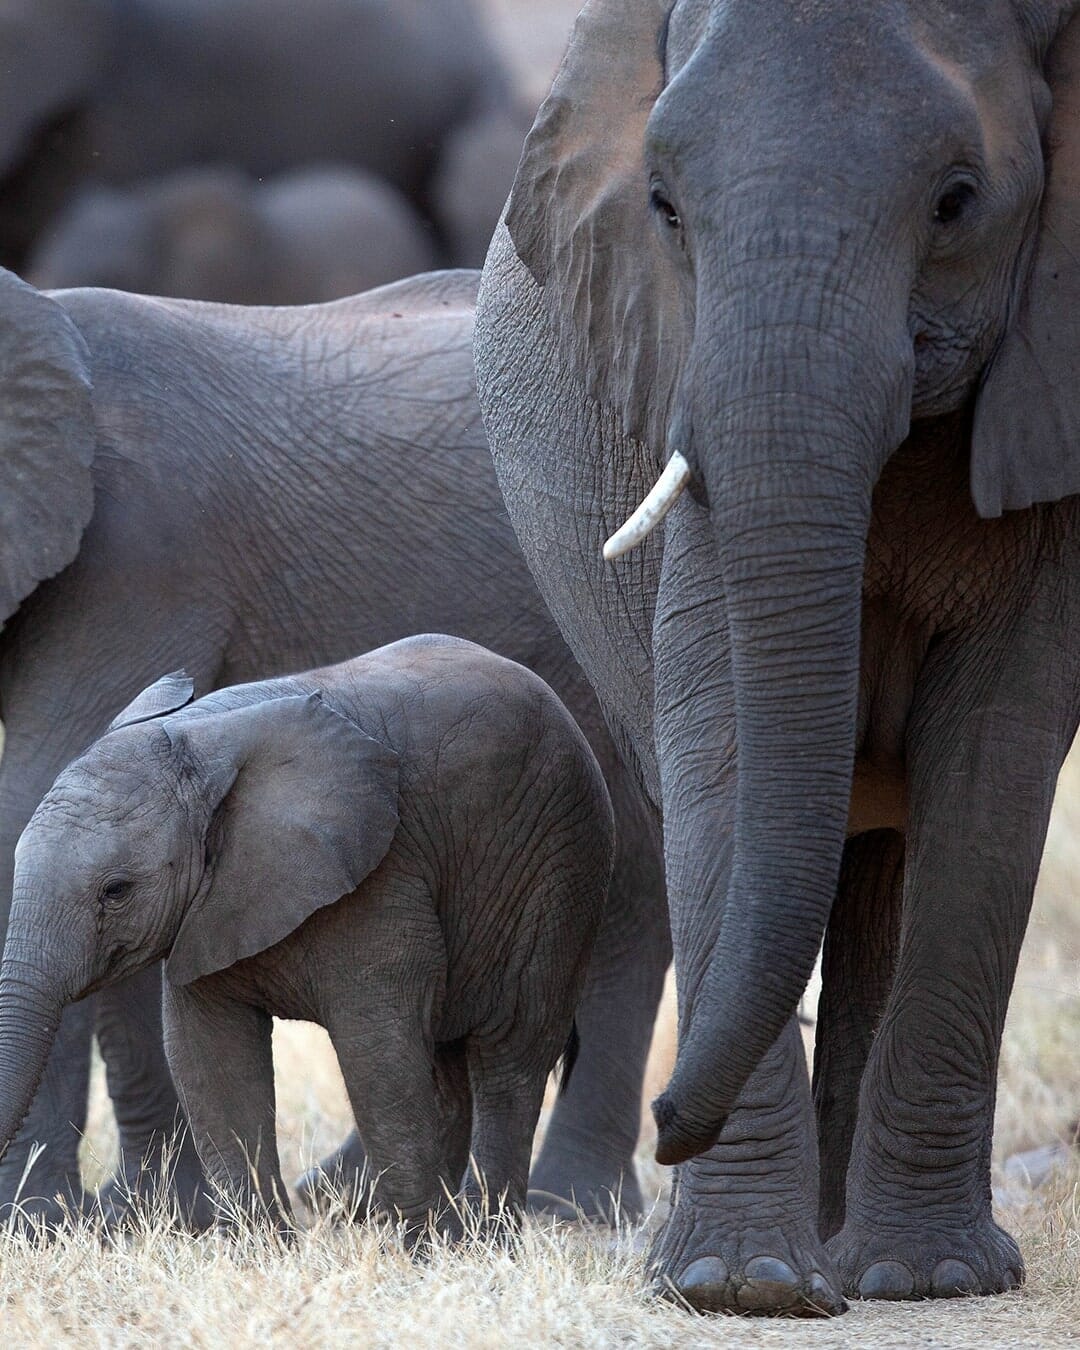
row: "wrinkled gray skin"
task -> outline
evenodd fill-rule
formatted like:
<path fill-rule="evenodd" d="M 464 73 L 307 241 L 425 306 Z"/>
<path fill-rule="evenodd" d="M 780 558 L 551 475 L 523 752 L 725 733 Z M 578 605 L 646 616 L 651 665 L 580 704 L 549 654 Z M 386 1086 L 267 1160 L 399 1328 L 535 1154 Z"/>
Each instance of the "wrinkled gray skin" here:
<path fill-rule="evenodd" d="M 482 282 L 477 339 L 478 382 L 503 494 L 534 575 L 662 812 L 680 1004 L 680 1051 L 669 1087 L 656 1104 L 659 1160 L 679 1164 L 678 1203 L 653 1248 L 656 1275 L 698 1309 L 839 1311 L 843 1293 L 893 1299 L 1009 1289 L 1024 1275 L 1017 1244 L 993 1222 L 988 1168 L 1000 1037 L 1059 767 L 1077 725 L 1080 412 L 1074 364 L 1080 345 L 1080 129 L 1073 6 L 1044 0 L 725 0 L 592 0 L 532 134 Z M 600 546 L 643 497 L 675 449 L 691 463 L 691 487 L 643 548 L 605 565 Z M 793 1016 L 823 936 L 825 981 L 812 1100 Z"/>
<path fill-rule="evenodd" d="M 337 166 L 296 170 L 259 183 L 238 170 L 210 167 L 183 170 L 173 175 L 120 188 L 85 188 L 47 229 L 24 269 L 28 281 L 42 289 L 90 286 L 237 304 L 299 304 L 329 301 L 434 268 L 439 263 L 433 233 L 400 192 L 361 170 Z"/>
<path fill-rule="evenodd" d="M 641 1207 L 631 1160 L 638 1133 L 642 1071 L 669 953 L 659 843 L 637 786 L 620 766 L 593 697 L 530 580 L 499 497 L 475 395 L 470 357 L 476 273 L 433 274 L 323 307 L 241 309 L 86 290 L 46 296 L 0 273 L 0 343 L 5 380 L 0 410 L 0 617 L 0 710 L 7 734 L 0 779 L 0 917 L 6 924 L 14 843 L 56 774 L 103 731 L 109 716 L 164 668 L 186 666 L 199 691 L 330 663 L 418 631 L 442 631 L 472 639 L 537 671 L 577 715 L 608 775 L 622 841 L 609 912 L 578 1015 L 583 1051 L 535 1171 L 537 1188 L 596 1209 L 621 1185 L 624 1204 Z M 97 999 L 97 1023 L 129 1181 L 147 1154 L 151 1185 L 177 1108 L 158 1034 L 160 980 L 153 970 Z M 54 1220 L 56 1191 L 79 1201 L 78 1134 L 85 1117 L 92 1002 L 69 1008 L 45 1080 L 26 1126 L 0 1165 L 0 1203 L 12 1201 L 32 1138 L 48 1145 L 30 1177 L 31 1209 Z M 189 1208 L 200 1179 L 190 1151 L 181 1155 L 179 1197 Z M 352 1146 L 344 1156 L 347 1174 L 361 1155 Z"/>
<path fill-rule="evenodd" d="M 343 161 L 368 169 L 404 192 L 455 244 L 450 261 L 478 265 L 509 188 L 529 119 L 521 113 L 473 0 L 312 0 L 299 7 L 291 0 L 10 0 L 0 15 L 0 67 L 6 74 L 0 94 L 0 264 L 22 268 L 32 241 L 78 186 L 88 180 L 118 184 L 167 173 L 194 163 L 229 163 L 262 177 L 310 162 Z M 489 152 L 465 198 L 485 205 L 479 228 L 461 203 L 444 203 L 433 182 L 451 137 L 458 158 L 461 139 L 484 140 Z"/>
<path fill-rule="evenodd" d="M 374 1200 L 406 1220 L 412 1238 L 465 1180 L 463 1199 L 483 1217 L 523 1211 L 533 1136 L 548 1076 L 567 1042 L 611 876 L 613 824 L 605 783 L 587 741 L 550 688 L 523 667 L 457 638 L 413 637 L 331 668 L 217 691 L 177 712 L 192 695 L 189 680 L 168 676 L 141 694 L 94 745 L 59 776 L 18 841 L 12 909 L 0 975 L 0 1148 L 13 1136 L 38 1084 L 63 1006 L 166 958 L 163 1015 L 168 1063 L 204 1166 L 230 1212 L 254 1213 L 287 1230 L 293 1218 L 276 1156 L 272 1016 L 317 1021 L 331 1036 L 375 1181 Z"/>

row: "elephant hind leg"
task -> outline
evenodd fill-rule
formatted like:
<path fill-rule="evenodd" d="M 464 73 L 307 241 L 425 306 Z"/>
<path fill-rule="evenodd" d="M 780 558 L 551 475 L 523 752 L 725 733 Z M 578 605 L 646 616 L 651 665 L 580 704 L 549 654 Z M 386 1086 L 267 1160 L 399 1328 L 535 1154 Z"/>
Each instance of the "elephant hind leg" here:
<path fill-rule="evenodd" d="M 435 1047 L 434 1076 L 439 1115 L 443 1174 L 451 1185 L 459 1184 L 468 1166 L 472 1125 L 472 1105 L 464 1040 Z M 367 1155 L 355 1127 L 338 1148 L 302 1175 L 296 1182 L 295 1189 L 311 1213 L 329 1213 L 340 1199 L 345 1214 L 362 1220 L 367 1215 L 372 1199 Z"/>
<path fill-rule="evenodd" d="M 625 773 L 611 782 L 619 838 L 607 909 L 590 961 L 584 989 L 576 1011 L 581 1050 L 568 1084 L 556 1103 L 530 1179 L 530 1207 L 535 1211 L 611 1222 L 616 1216 L 637 1220 L 645 1209 L 633 1159 L 641 1126 L 642 1083 L 671 952 L 661 845 L 657 827 Z"/>
<path fill-rule="evenodd" d="M 822 1239 L 828 1239 L 843 1226 L 846 1176 L 856 1122 L 860 1085 L 873 1039 L 891 989 L 897 954 L 903 897 L 904 839 L 896 830 L 876 830 L 851 838 L 846 845 L 837 896 L 829 921 L 822 957 L 822 993 L 818 1011 L 813 1086 L 818 1129 L 821 1176 L 819 1222 Z"/>

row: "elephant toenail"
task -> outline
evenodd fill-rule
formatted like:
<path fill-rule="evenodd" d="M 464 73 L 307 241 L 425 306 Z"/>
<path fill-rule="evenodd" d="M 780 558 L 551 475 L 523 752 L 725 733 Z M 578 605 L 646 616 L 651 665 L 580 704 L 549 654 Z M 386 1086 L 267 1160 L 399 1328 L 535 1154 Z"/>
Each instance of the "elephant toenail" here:
<path fill-rule="evenodd" d="M 913 1273 L 902 1263 L 894 1261 L 880 1261 L 868 1267 L 859 1281 L 858 1290 L 860 1298 L 869 1299 L 902 1300 L 912 1297 L 915 1283 Z"/>
<path fill-rule="evenodd" d="M 691 1305 L 703 1311 L 718 1311 L 728 1305 L 729 1270 L 719 1257 L 703 1257 L 692 1262 L 675 1282 L 675 1290 Z"/>
<path fill-rule="evenodd" d="M 778 1310 L 793 1306 L 798 1300 L 800 1280 L 790 1266 L 780 1259 L 767 1256 L 757 1256 L 748 1261 L 745 1266 L 745 1282 L 738 1291 L 737 1298 L 739 1305 L 745 1309 Z"/>
<path fill-rule="evenodd" d="M 931 1291 L 934 1297 L 948 1297 L 979 1292 L 980 1285 L 978 1277 L 969 1264 L 957 1259 L 946 1259 L 939 1262 L 933 1270 L 931 1278 Z"/>
<path fill-rule="evenodd" d="M 1006 1270 L 1002 1288 L 1004 1292 L 1017 1289 L 1023 1285 L 1025 1277 L 1024 1270 L 1011 1267 Z"/>
<path fill-rule="evenodd" d="M 807 1283 L 809 1303 L 812 1309 L 830 1316 L 839 1315 L 847 1311 L 847 1303 L 820 1272 L 814 1271 L 810 1276 Z"/>

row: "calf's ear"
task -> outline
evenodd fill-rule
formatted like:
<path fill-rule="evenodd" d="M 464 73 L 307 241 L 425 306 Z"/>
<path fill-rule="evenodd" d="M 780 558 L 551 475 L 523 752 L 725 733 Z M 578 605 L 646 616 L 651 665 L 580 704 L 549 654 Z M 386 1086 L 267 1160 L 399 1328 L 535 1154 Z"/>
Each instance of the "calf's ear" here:
<path fill-rule="evenodd" d="M 385 858 L 397 828 L 398 758 L 393 749 L 370 737 L 315 693 L 269 700 L 219 714 L 178 722 L 166 728 L 182 758 L 187 755 L 194 780 L 203 784 L 212 817 L 207 837 L 205 881 L 183 922 L 166 965 L 167 976 L 182 985 L 228 967 L 285 939 L 316 911 L 350 894 Z"/>
<path fill-rule="evenodd" d="M 180 709 L 192 701 L 194 694 L 194 684 L 184 671 L 180 670 L 164 676 L 146 688 L 114 718 L 108 727 L 108 731 L 146 721 Z"/>

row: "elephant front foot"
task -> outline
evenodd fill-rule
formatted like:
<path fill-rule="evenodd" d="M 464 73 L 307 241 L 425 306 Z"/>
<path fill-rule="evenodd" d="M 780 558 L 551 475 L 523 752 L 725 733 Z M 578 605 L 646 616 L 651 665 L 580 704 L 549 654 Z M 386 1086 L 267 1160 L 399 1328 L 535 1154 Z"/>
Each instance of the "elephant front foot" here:
<path fill-rule="evenodd" d="M 590 1159 L 577 1157 L 555 1150 L 549 1153 L 545 1150 L 538 1159 L 529 1177 L 528 1208 L 531 1213 L 556 1216 L 571 1221 L 588 1221 L 616 1226 L 621 1222 L 636 1222 L 642 1217 L 644 1210 L 642 1195 L 633 1161 L 622 1164 L 603 1158 Z"/>
<path fill-rule="evenodd" d="M 842 1279 L 846 1293 L 861 1299 L 910 1300 L 998 1294 L 1018 1288 L 1025 1279 L 1024 1260 L 1014 1239 L 988 1217 L 949 1227 L 916 1227 L 904 1232 L 849 1221 L 826 1245 Z"/>
<path fill-rule="evenodd" d="M 701 1312 L 793 1316 L 834 1316 L 847 1311 L 839 1276 L 817 1234 L 812 1212 L 802 1196 L 794 1196 L 790 1205 L 721 1188 L 714 1193 L 704 1192 L 684 1175 L 675 1207 L 655 1240 L 648 1262 L 656 1294 Z"/>

